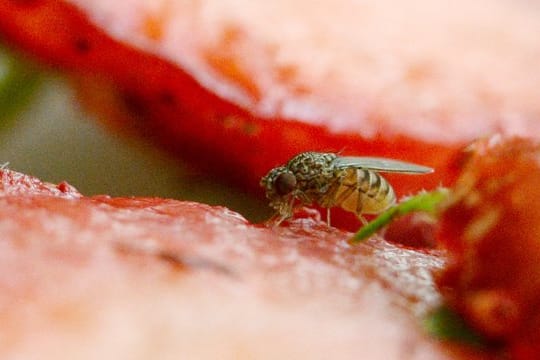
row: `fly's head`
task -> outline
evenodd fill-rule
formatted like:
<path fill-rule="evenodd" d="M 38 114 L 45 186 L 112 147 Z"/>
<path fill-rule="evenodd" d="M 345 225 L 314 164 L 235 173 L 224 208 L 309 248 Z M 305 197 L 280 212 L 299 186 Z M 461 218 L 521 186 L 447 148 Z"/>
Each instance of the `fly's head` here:
<path fill-rule="evenodd" d="M 292 205 L 297 187 L 297 179 L 293 172 L 286 167 L 282 166 L 273 169 L 265 176 L 261 180 L 260 185 L 266 190 L 266 196 L 270 201 L 270 206 L 276 210 L 282 217 L 287 217 L 291 215 L 292 209 Z"/>

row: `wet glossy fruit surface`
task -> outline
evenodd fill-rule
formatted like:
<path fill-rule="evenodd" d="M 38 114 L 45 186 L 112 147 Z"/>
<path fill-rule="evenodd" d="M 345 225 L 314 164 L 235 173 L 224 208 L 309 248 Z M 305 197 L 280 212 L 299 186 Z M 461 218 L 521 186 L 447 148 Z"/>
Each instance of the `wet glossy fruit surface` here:
<path fill-rule="evenodd" d="M 315 356 L 378 358 L 391 355 L 395 357 L 444 359 L 457 358 L 464 350 L 435 342 L 423 332 L 419 316 L 438 301 L 430 271 L 441 268 L 443 261 L 439 253 L 417 252 L 396 247 L 377 237 L 353 249 L 345 242 L 351 234 L 329 228 L 312 214 L 296 220 L 287 227 L 271 228 L 250 224 L 239 215 L 224 208 L 189 202 L 152 198 L 113 198 L 105 196 L 85 197 L 66 183 L 52 185 L 19 173 L 5 170 L 0 172 L 0 228 L 2 233 L 0 271 L 0 316 L 2 322 L 0 353 L 4 356 L 52 358 L 125 356 L 129 354 L 172 355 L 202 358 L 235 358 L 241 357 L 273 358 L 306 354 Z"/>

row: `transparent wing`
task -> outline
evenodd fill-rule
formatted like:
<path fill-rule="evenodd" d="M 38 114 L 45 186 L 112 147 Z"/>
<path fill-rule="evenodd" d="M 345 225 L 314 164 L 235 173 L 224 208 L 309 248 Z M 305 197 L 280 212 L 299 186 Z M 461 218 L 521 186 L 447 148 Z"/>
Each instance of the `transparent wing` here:
<path fill-rule="evenodd" d="M 391 172 L 415 174 L 423 174 L 430 173 L 434 171 L 432 168 L 424 166 L 406 162 L 384 158 L 370 157 L 365 157 L 346 156 L 342 157 L 338 157 L 333 161 L 333 165 L 338 168 L 350 168 L 348 167 L 367 169 L 380 172 Z"/>

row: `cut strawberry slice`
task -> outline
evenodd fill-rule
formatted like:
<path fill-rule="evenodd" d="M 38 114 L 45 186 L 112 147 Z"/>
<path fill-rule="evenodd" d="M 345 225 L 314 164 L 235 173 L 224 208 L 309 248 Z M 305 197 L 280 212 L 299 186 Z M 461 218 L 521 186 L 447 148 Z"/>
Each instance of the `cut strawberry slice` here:
<path fill-rule="evenodd" d="M 468 358 L 474 354 L 460 346 L 434 342 L 422 331 L 420 316 L 439 300 L 429 272 L 442 266 L 440 254 L 401 249 L 377 237 L 358 247 L 348 247 L 346 240 L 351 234 L 329 228 L 324 223 L 308 217 L 292 223 L 290 227 L 270 228 L 252 225 L 240 216 L 226 209 L 197 203 L 151 198 L 84 197 L 66 183 L 55 186 L 12 171 L 2 170 L 0 174 L 0 227 L 2 234 L 0 257 L 0 297 L 1 339 L 0 353 L 3 358 L 125 358 L 135 354 L 145 357 L 196 358 L 281 358 L 305 357 L 378 359 L 383 358 L 437 359 Z"/>

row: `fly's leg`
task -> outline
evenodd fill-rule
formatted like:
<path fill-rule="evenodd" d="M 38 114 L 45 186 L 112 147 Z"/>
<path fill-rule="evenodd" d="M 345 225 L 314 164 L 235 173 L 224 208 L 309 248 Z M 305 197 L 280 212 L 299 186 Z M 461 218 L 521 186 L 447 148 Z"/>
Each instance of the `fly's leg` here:
<path fill-rule="evenodd" d="M 331 207 L 338 203 L 334 199 L 340 187 L 340 183 L 338 179 L 331 184 L 323 199 L 319 202 L 322 207 L 326 207 L 327 211 L 327 224 L 329 228 L 331 225 Z"/>
<path fill-rule="evenodd" d="M 330 207 L 327 207 L 327 226 L 330 227 L 331 227 L 330 211 Z"/>
<path fill-rule="evenodd" d="M 284 202 L 280 201 L 279 205 L 276 209 L 276 212 L 267 220 L 266 224 L 271 225 L 274 227 L 277 227 L 285 220 L 292 217 L 293 213 L 293 209 L 295 198 L 294 196 L 289 200 Z"/>
<path fill-rule="evenodd" d="M 276 218 L 278 219 L 274 222 L 274 225 L 275 227 L 279 227 L 281 223 L 289 217 L 289 216 L 281 214 L 277 213 L 275 217 Z M 278 216 L 279 215 L 279 218 Z"/>
<path fill-rule="evenodd" d="M 320 205 L 327 208 L 327 224 L 330 228 L 331 224 L 330 218 L 331 220 L 330 212 L 331 207 L 340 205 L 353 193 L 357 190 L 356 186 L 352 184 L 345 184 L 341 183 L 341 179 L 336 179 L 331 185 L 325 195 L 323 199 L 319 201 Z M 346 189 L 337 197 L 336 196 L 343 187 Z"/>
<path fill-rule="evenodd" d="M 286 219 L 287 219 L 287 216 L 282 214 L 279 211 L 275 213 L 265 222 L 268 226 L 277 227 Z"/>
<path fill-rule="evenodd" d="M 363 204 L 362 198 L 363 194 L 362 192 L 358 191 L 358 196 L 356 210 L 356 214 L 359 220 L 362 222 L 363 226 L 366 226 L 368 223 L 368 221 L 362 216 Z"/>
<path fill-rule="evenodd" d="M 368 222 L 361 214 L 359 214 L 357 215 L 359 220 L 361 221 L 363 226 L 365 226 L 369 223 Z"/>
<path fill-rule="evenodd" d="M 335 196 L 336 195 L 338 190 L 342 187 L 346 187 L 346 190 L 342 192 L 338 198 L 334 199 L 333 204 L 334 205 L 339 205 L 343 203 L 350 195 L 356 191 L 356 186 L 347 184 L 343 184 L 339 185 L 339 183 L 337 187 L 336 185 L 336 190 L 334 191 L 333 196 Z M 327 209 L 327 223 L 330 228 L 330 206 L 328 206 Z"/>

